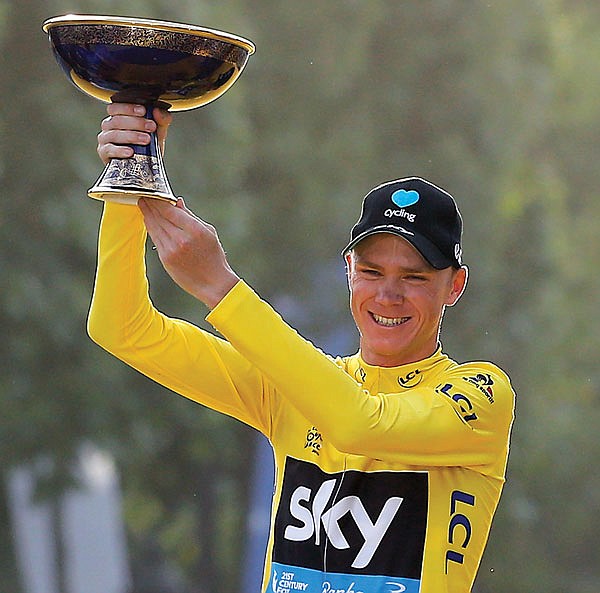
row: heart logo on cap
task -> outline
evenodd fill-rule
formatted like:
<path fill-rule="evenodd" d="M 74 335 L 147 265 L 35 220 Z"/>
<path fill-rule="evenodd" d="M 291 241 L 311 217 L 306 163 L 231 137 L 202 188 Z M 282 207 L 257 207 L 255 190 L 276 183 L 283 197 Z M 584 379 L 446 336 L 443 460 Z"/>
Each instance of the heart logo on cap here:
<path fill-rule="evenodd" d="M 407 207 L 413 205 L 418 202 L 420 198 L 419 193 L 415 190 L 407 190 L 401 189 L 396 191 L 392 194 L 391 199 L 398 207 Z"/>

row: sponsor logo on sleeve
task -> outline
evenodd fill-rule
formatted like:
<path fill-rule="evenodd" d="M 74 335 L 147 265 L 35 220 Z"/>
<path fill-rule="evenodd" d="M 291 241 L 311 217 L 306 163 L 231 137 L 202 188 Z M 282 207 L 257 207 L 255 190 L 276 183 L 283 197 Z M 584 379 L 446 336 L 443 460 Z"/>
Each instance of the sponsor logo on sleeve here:
<path fill-rule="evenodd" d="M 473 528 L 470 517 L 472 511 L 476 504 L 476 500 L 475 496 L 469 493 L 458 490 L 454 490 L 451 495 L 450 508 L 450 516 L 448 532 L 448 548 L 446 552 L 445 570 L 445 574 L 449 574 L 452 564 L 464 564 L 465 551 L 468 547 L 473 533 Z"/>
<path fill-rule="evenodd" d="M 488 400 L 492 405 L 494 402 L 494 395 L 493 388 L 494 382 L 490 374 L 486 373 L 479 373 L 475 375 L 467 377 L 463 377 L 463 380 L 477 387 Z"/>
<path fill-rule="evenodd" d="M 464 394 L 458 391 L 457 387 L 447 382 L 446 384 L 436 387 L 436 392 L 445 395 L 458 405 L 454 409 L 458 416 L 462 418 L 466 422 L 471 422 L 477 420 L 478 417 L 474 410 L 471 400 Z"/>

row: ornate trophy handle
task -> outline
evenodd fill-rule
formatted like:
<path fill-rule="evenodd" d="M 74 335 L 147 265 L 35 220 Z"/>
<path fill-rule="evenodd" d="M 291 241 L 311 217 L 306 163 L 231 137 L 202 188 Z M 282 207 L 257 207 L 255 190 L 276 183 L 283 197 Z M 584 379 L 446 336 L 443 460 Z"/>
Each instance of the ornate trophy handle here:
<path fill-rule="evenodd" d="M 119 159 L 115 158 L 110 160 L 96 182 L 88 191 L 89 196 L 96 199 L 124 203 L 135 204 L 140 197 L 147 197 L 165 200 L 175 203 L 176 199 L 168 180 L 156 131 L 150 134 L 151 139 L 149 145 L 130 145 L 134 151 L 133 157 Z M 147 104 L 146 119 L 153 119 L 153 110 L 154 104 Z"/>

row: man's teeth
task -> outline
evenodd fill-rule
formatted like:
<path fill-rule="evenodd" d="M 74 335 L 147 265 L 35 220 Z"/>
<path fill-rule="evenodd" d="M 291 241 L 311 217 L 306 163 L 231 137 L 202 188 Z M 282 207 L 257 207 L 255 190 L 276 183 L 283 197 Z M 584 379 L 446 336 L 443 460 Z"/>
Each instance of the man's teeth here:
<path fill-rule="evenodd" d="M 390 327 L 400 325 L 407 321 L 409 317 L 404 317 L 392 318 L 384 317 L 373 313 L 373 317 L 376 322 L 380 325 L 388 326 Z"/>

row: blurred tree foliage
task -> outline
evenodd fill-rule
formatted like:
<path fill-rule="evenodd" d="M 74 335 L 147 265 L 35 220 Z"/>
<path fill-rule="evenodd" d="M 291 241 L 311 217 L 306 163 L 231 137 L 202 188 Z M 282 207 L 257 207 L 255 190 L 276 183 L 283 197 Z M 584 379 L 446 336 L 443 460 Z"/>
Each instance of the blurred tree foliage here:
<path fill-rule="evenodd" d="M 404 175 L 423 174 L 458 197 L 465 220 L 465 257 L 471 271 L 470 286 L 462 302 L 447 315 L 444 343 L 458 359 L 490 358 L 509 370 L 519 396 L 508 482 L 477 583 L 478 593 L 504 591 L 598 593 L 600 581 L 593 536 L 600 530 L 600 479 L 593 460 L 599 455 L 600 385 L 597 303 L 600 297 L 600 283 L 594 271 L 600 249 L 598 186 L 600 3 L 561 0 L 413 1 L 380 0 L 183 2 L 151 1 L 8 2 L 0 1 L 1 158 L 0 245 L 1 292 L 0 456 L 5 479 L 10 468 L 46 454 L 53 462 L 53 472 L 39 476 L 40 494 L 52 496 L 71 485 L 70 464 L 81 442 L 92 441 L 113 452 L 121 471 L 133 572 L 140 589 L 149 564 L 176 569 L 183 593 L 236 591 L 253 436 L 250 429 L 166 392 L 98 350 L 85 336 L 85 320 L 93 279 L 99 204 L 82 197 L 101 167 L 95 153 L 95 136 L 104 113 L 102 105 L 71 88 L 54 62 L 39 26 L 46 17 L 71 11 L 162 18 L 226 29 L 253 39 L 258 49 L 241 79 L 227 95 L 203 109 L 177 115 L 165 161 L 174 187 L 200 215 L 217 225 L 234 267 L 303 333 L 334 354 L 355 350 L 357 340 L 347 311 L 344 272 L 339 252 L 357 215 L 362 195 L 379 182 Z M 172 286 L 150 254 L 154 301 L 166 312 L 203 324 L 204 309 Z M 7 519 L 0 522 L 0 591 L 19 592 Z"/>

